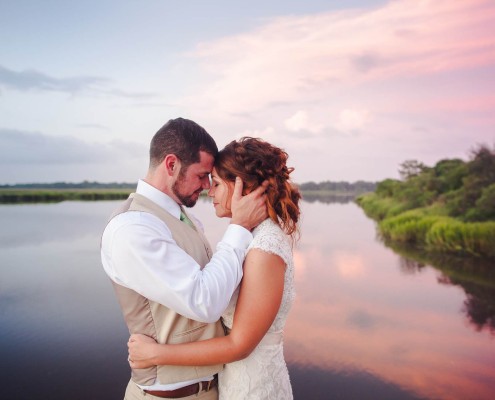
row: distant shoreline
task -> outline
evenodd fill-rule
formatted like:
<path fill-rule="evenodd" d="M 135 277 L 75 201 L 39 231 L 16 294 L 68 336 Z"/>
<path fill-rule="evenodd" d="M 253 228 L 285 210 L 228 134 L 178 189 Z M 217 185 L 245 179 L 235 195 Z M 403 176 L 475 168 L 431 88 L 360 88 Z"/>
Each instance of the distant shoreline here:
<path fill-rule="evenodd" d="M 114 200 L 124 200 L 135 190 L 135 186 L 131 188 L 72 188 L 68 189 L 62 188 L 48 188 L 44 189 L 40 188 L 33 189 L 27 188 L 0 188 L 0 204 L 43 203 L 51 203 L 65 201 L 91 201 Z M 323 202 L 342 201 L 351 201 L 360 193 L 348 191 L 314 190 L 301 190 L 304 199 L 310 202 L 318 200 Z"/>
<path fill-rule="evenodd" d="M 134 190 L 130 188 L 126 189 L 111 189 L 107 188 L 103 189 L 80 189 L 76 188 L 66 189 L 51 188 L 47 189 L 38 189 L 0 188 L 0 204 L 40 203 L 51 203 L 65 201 L 90 201 L 126 199 Z"/>
<path fill-rule="evenodd" d="M 84 181 L 79 183 L 62 182 L 48 183 L 34 183 L 7 185 L 0 185 L 0 204 L 41 203 L 48 203 L 64 201 L 92 201 L 125 199 L 136 189 L 136 183 L 104 183 Z M 319 183 L 310 182 L 297 185 L 301 191 L 305 201 L 337 202 L 352 201 L 356 196 L 374 190 L 374 183 L 361 181 L 351 183 L 342 181 L 336 182 L 327 181 Z"/>

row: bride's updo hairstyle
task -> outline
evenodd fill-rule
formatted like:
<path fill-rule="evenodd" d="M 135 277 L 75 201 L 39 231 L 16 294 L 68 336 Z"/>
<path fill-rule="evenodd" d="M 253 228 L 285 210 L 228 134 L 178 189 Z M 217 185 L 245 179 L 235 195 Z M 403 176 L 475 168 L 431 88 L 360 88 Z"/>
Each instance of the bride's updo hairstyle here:
<path fill-rule="evenodd" d="M 248 137 L 244 137 L 236 141 L 232 141 L 221 150 L 215 160 L 215 167 L 219 177 L 225 181 L 235 182 L 236 175 L 241 178 L 244 184 L 243 188 L 244 194 L 255 189 L 268 179 L 269 184 L 266 190 L 267 200 L 267 209 L 269 217 L 275 222 L 289 235 L 293 236 L 298 232 L 297 225 L 300 214 L 300 210 L 298 205 L 301 195 L 298 189 L 291 182 L 289 176 L 293 169 L 286 166 L 288 154 L 283 150 L 260 139 Z"/>

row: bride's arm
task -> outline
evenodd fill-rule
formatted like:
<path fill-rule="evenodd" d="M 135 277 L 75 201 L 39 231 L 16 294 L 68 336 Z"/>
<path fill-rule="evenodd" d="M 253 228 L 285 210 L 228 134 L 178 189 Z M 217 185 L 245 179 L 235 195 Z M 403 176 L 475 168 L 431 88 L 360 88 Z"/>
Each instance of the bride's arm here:
<path fill-rule="evenodd" d="M 244 265 L 244 274 L 235 311 L 232 330 L 228 336 L 184 344 L 168 345 L 158 344 L 148 337 L 141 335 L 132 335 L 128 343 L 130 364 L 132 368 L 143 368 L 153 365 L 190 365 L 197 366 L 232 362 L 247 357 L 254 349 L 264 336 L 273 322 L 280 306 L 284 287 L 285 264 L 280 257 L 257 249 L 253 249 L 247 254 Z"/>

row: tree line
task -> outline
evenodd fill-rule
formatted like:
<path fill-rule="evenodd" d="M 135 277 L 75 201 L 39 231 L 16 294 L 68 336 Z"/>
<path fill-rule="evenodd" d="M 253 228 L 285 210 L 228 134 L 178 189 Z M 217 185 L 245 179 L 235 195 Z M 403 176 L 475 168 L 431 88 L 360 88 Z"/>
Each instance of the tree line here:
<path fill-rule="evenodd" d="M 446 214 L 466 221 L 482 221 L 495 220 L 495 151 L 486 146 L 480 146 L 472 151 L 470 160 L 466 162 L 460 159 L 445 159 L 440 161 L 433 167 L 429 167 L 416 160 L 408 160 L 401 164 L 399 170 L 402 180 L 387 179 L 377 185 L 376 192 L 377 196 L 394 198 L 401 202 L 403 210 L 426 207 L 436 204 L 444 207 Z"/>
<path fill-rule="evenodd" d="M 7 185 L 0 185 L 0 189 L 133 189 L 136 187 L 136 183 L 119 183 L 115 182 L 107 183 L 102 183 L 94 181 L 84 181 L 79 183 L 64 182 L 46 183 L 30 183 Z M 353 183 L 342 181 L 324 181 L 319 183 L 313 182 L 302 183 L 297 185 L 302 191 L 326 191 L 352 193 L 361 193 L 374 191 L 376 186 L 375 182 L 358 181 Z"/>
<path fill-rule="evenodd" d="M 401 164 L 399 170 L 402 180 L 387 179 L 378 183 L 374 193 L 359 196 L 356 201 L 363 208 L 367 215 L 377 220 L 381 237 L 386 241 L 409 244 L 430 251 L 435 251 L 474 255 L 495 258 L 495 150 L 481 144 L 471 152 L 469 160 L 453 159 L 443 159 L 430 167 L 416 160 L 408 160 Z"/>

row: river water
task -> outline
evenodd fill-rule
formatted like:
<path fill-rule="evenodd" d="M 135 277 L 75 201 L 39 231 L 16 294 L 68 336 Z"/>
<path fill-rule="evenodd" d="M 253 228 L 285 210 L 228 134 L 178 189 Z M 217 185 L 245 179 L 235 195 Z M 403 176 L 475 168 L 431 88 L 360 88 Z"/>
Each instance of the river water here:
<path fill-rule="evenodd" d="M 297 297 L 285 330 L 285 352 L 296 399 L 471 399 L 476 400 L 493 399 L 495 391 L 495 265 L 474 260 L 429 260 L 406 249 L 391 249 L 377 239 L 374 223 L 352 202 L 331 202 L 314 201 L 302 203 L 301 237 L 295 251 Z M 109 281 L 102 269 L 99 257 L 99 241 L 106 219 L 117 203 L 109 202 L 65 202 L 54 204 L 0 205 L 0 374 L 2 383 L 1 398 L 11 399 L 121 399 L 129 376 L 126 347 L 128 335 Z M 193 211 L 204 223 L 207 235 L 213 245 L 218 241 L 228 221 L 216 219 L 209 201 L 201 200 Z"/>

